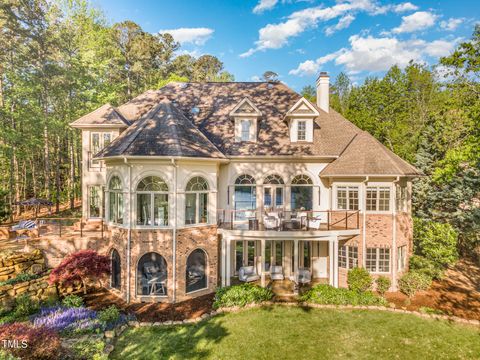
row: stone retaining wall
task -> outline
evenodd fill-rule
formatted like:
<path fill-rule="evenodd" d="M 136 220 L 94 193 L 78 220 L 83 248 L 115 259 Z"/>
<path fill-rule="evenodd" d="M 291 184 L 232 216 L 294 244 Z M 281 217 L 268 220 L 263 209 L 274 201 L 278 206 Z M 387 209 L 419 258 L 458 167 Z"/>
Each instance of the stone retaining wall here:
<path fill-rule="evenodd" d="M 0 281 L 4 281 L 13 278 L 22 273 L 41 273 L 45 268 L 45 260 L 41 251 L 39 250 L 35 250 L 29 253 L 16 253 L 5 257 L 0 259 Z"/>
<path fill-rule="evenodd" d="M 39 278 L 11 285 L 6 285 L 0 286 L 0 306 L 2 310 L 11 310 L 17 297 L 24 294 L 28 295 L 33 300 L 47 300 L 57 296 L 57 290 L 55 285 L 50 285 L 48 282 L 48 274 Z"/>

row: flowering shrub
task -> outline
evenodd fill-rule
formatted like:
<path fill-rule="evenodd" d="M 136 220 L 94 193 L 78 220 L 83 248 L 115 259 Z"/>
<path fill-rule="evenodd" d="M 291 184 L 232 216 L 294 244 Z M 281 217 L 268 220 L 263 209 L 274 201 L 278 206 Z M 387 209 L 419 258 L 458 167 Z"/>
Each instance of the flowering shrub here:
<path fill-rule="evenodd" d="M 40 313 L 32 318 L 33 326 L 43 326 L 47 328 L 61 332 L 65 332 L 80 333 L 89 332 L 102 327 L 102 323 L 97 318 L 97 312 L 86 308 L 68 308 L 61 306 L 55 306 L 57 307 L 43 308 L 41 309 Z"/>
<path fill-rule="evenodd" d="M 60 359 L 61 343 L 58 334 L 53 330 L 43 327 L 33 327 L 30 325 L 20 323 L 0 325 L 0 341 L 3 345 L 4 341 L 16 341 L 17 346 L 5 347 L 5 350 L 9 352 L 13 356 L 28 360 L 32 359 L 41 360 Z"/>

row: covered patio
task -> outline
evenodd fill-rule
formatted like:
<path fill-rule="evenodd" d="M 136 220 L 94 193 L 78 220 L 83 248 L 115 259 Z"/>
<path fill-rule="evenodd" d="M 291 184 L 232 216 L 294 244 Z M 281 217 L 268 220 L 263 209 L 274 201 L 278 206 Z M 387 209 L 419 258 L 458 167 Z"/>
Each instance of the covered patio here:
<path fill-rule="evenodd" d="M 287 289 L 292 289 L 292 293 L 297 293 L 300 286 L 310 286 L 317 283 L 326 283 L 338 288 L 339 280 L 338 268 L 339 254 L 339 241 L 346 240 L 358 234 L 359 230 L 327 231 L 295 231 L 289 232 L 263 231 L 221 230 L 222 236 L 221 259 L 221 286 L 227 286 L 240 282 L 254 282 L 263 287 L 270 286 L 274 290 L 278 288 L 280 293 L 285 293 Z"/>

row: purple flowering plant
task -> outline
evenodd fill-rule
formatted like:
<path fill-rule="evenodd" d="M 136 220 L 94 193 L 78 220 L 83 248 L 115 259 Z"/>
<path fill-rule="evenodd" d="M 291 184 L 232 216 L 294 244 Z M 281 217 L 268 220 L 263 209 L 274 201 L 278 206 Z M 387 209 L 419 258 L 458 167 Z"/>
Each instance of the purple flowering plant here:
<path fill-rule="evenodd" d="M 103 324 L 97 318 L 97 312 L 83 307 L 79 308 L 70 308 L 62 306 L 56 306 L 52 307 L 42 308 L 38 314 L 30 319 L 35 327 L 45 326 L 44 327 L 63 333 L 81 333 L 94 331 L 97 329 L 103 329 Z"/>

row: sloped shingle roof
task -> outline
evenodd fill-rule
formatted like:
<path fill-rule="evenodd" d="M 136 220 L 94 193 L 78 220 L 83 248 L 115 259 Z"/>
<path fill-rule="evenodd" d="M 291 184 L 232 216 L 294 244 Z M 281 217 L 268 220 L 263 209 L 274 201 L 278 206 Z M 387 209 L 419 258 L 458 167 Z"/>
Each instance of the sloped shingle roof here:
<path fill-rule="evenodd" d="M 97 155 L 98 158 L 117 156 L 170 156 L 193 157 L 218 158 L 224 158 L 224 155 L 194 126 L 192 122 L 188 119 L 169 101 L 165 99 L 156 104 L 153 108 L 118 137 Z"/>
<path fill-rule="evenodd" d="M 336 176 L 373 175 L 393 175 L 416 176 L 421 174 L 417 169 L 405 161 L 388 149 L 371 135 L 369 133 L 362 131 L 354 137 L 341 156 L 326 166 L 320 174 L 321 177 Z"/>
<path fill-rule="evenodd" d="M 131 124 L 113 107 L 108 103 L 95 110 L 90 113 L 83 116 L 70 124 L 73 127 L 86 127 L 91 125 L 94 126 L 102 125 L 116 127 L 127 127 Z"/>

